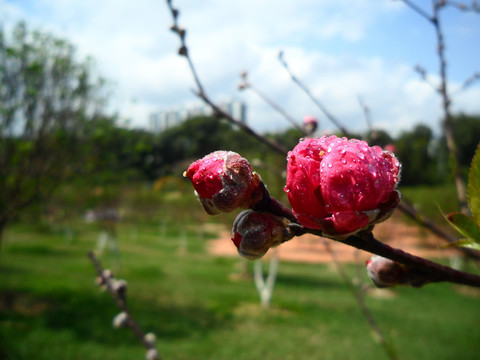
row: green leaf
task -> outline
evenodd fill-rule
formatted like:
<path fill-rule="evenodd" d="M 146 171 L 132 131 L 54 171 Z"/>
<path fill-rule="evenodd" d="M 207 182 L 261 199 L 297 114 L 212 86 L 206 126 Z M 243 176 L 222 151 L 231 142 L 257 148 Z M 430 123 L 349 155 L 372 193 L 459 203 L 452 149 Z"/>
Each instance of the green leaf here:
<path fill-rule="evenodd" d="M 477 224 L 480 224 L 480 144 L 478 146 L 471 164 L 469 176 L 469 182 L 467 190 L 467 197 L 468 205 L 472 214 L 473 218 Z"/>
<path fill-rule="evenodd" d="M 447 219 L 454 228 L 469 240 L 473 241 L 475 243 L 480 244 L 480 229 L 477 223 L 470 217 L 460 212 L 452 213 L 446 216 Z"/>
<path fill-rule="evenodd" d="M 444 246 L 445 247 L 465 247 L 470 248 L 476 250 L 480 250 L 480 244 L 477 242 L 470 240 L 466 239 L 462 239 L 457 241 L 456 242 L 450 243 Z"/>

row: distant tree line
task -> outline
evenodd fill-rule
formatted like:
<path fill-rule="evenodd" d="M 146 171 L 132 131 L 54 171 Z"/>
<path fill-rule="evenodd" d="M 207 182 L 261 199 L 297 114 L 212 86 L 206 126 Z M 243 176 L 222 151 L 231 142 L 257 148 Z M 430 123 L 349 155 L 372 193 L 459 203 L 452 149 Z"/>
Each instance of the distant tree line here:
<path fill-rule="evenodd" d="M 88 186 L 99 186 L 132 181 L 153 181 L 165 175 L 181 175 L 190 162 L 218 149 L 235 151 L 254 161 L 258 166 L 271 170 L 269 176 L 278 176 L 284 167 L 286 159 L 270 151 L 266 146 L 229 123 L 210 117 L 199 117 L 188 119 L 177 126 L 156 134 L 143 129 L 131 129 L 119 126 L 117 117 L 105 114 L 106 82 L 94 72 L 91 59 L 77 60 L 74 47 L 66 41 L 38 31 L 29 31 L 24 23 L 18 23 L 10 34 L 0 29 L 0 241 L 3 228 L 25 208 L 49 197 L 59 184 L 71 182 Z M 383 147 L 389 144 L 395 145 L 397 155 L 403 164 L 402 185 L 437 184 L 451 180 L 451 165 L 443 138 L 436 138 L 430 128 L 424 125 L 417 125 L 414 129 L 405 131 L 393 139 L 386 131 L 374 131 L 364 136 L 369 142 Z M 459 147 L 461 167 L 467 169 L 480 139 L 480 117 L 460 114 L 453 118 L 456 140 Z M 266 135 L 292 149 L 303 134 L 294 128 L 282 132 Z"/>

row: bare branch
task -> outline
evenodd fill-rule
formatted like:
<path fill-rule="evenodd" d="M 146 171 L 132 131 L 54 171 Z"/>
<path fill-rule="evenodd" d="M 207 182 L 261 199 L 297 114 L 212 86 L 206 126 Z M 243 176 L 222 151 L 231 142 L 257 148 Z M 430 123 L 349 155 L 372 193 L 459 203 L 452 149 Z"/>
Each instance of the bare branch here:
<path fill-rule="evenodd" d="M 409 0 L 399 0 L 403 2 L 413 10 L 428 21 L 432 23 L 436 22 L 435 21 L 435 19 L 424 10 L 414 3 Z"/>
<path fill-rule="evenodd" d="M 364 291 L 361 287 L 361 283 L 358 287 L 352 283 L 344 268 L 338 259 L 335 252 L 332 248 L 327 240 L 324 240 L 323 243 L 326 250 L 331 256 L 334 264 L 340 276 L 350 292 L 355 299 L 370 328 L 376 336 L 380 345 L 381 345 L 388 357 L 393 360 L 398 359 L 395 351 L 391 343 L 388 342 L 382 330 L 365 303 L 364 296 Z"/>
<path fill-rule="evenodd" d="M 288 65 L 283 56 L 283 51 L 280 51 L 278 57 L 279 61 L 289 74 L 292 80 L 303 90 L 312 101 L 335 126 L 346 136 L 350 136 L 349 131 L 341 124 L 339 120 L 335 118 L 317 98 L 313 96 L 310 90 L 292 73 Z"/>
<path fill-rule="evenodd" d="M 459 203 L 461 211 L 465 213 L 469 212 L 466 199 L 466 187 L 465 182 L 462 176 L 459 164 L 459 158 L 458 149 L 454 139 L 454 131 L 451 119 L 451 100 L 448 88 L 447 63 L 445 53 L 445 41 L 440 19 L 440 11 L 445 8 L 447 2 L 443 0 L 432 0 L 433 14 L 429 15 L 423 10 L 409 0 L 400 0 L 420 15 L 429 21 L 434 28 L 437 46 L 437 52 L 439 63 L 440 86 L 438 87 L 438 91 L 442 100 L 443 117 L 442 124 L 446 140 L 447 147 L 453 160 L 453 170 Z"/>
<path fill-rule="evenodd" d="M 468 12 L 480 13 L 480 4 L 476 1 L 471 1 L 471 5 L 467 5 L 461 2 L 448 1 L 444 1 L 446 6 L 449 6 L 454 7 L 461 11 Z"/>
<path fill-rule="evenodd" d="M 364 102 L 360 95 L 357 96 L 361 108 L 362 108 L 367 125 L 367 128 L 370 130 L 368 131 L 372 131 L 372 124 L 370 110 L 369 108 Z"/>
<path fill-rule="evenodd" d="M 420 65 L 416 65 L 414 68 L 414 70 L 418 73 L 422 80 L 430 86 L 435 92 L 439 93 L 442 91 L 441 90 L 437 85 L 430 81 L 430 79 L 429 79 L 426 71 L 425 68 Z"/>
<path fill-rule="evenodd" d="M 181 43 L 179 54 L 186 58 L 197 88 L 197 90 L 193 93 L 197 96 L 212 108 L 215 116 L 219 118 L 223 118 L 234 124 L 244 131 L 251 135 L 270 147 L 277 152 L 281 154 L 285 154 L 289 151 L 281 145 L 266 137 L 258 133 L 246 124 L 234 118 L 231 115 L 224 111 L 210 99 L 206 93 L 197 73 L 192 60 L 185 41 L 186 30 L 179 27 L 178 24 L 178 20 L 179 10 L 173 7 L 171 0 L 167 0 L 167 4 L 170 10 L 174 24 L 170 29 L 179 36 Z"/>
<path fill-rule="evenodd" d="M 87 255 L 95 267 L 98 277 L 98 284 L 106 287 L 109 292 L 114 299 L 118 308 L 123 311 L 120 313 L 124 319 L 125 325 L 129 327 L 147 350 L 147 360 L 160 360 L 158 353 L 158 351 L 155 346 L 155 342 L 152 338 L 154 334 L 145 334 L 132 315 L 126 303 L 126 283 L 119 284 L 123 280 L 115 280 L 112 273 L 108 270 L 103 269 L 99 260 L 95 256 L 91 250 Z"/>
<path fill-rule="evenodd" d="M 388 245 L 375 239 L 371 231 L 363 231 L 343 239 L 337 238 L 331 240 L 340 242 L 358 249 L 366 251 L 394 261 L 416 270 L 418 274 L 422 274 L 423 278 L 428 280 L 428 282 L 448 282 L 472 286 L 475 287 L 480 287 L 480 276 L 457 270 L 447 266 L 439 264 L 418 256 L 413 255 L 402 250 L 391 247 Z M 323 237 L 325 237 L 321 230 L 309 229 L 302 226 L 294 225 L 290 228 L 298 236 L 308 233 Z"/>
<path fill-rule="evenodd" d="M 294 118 L 290 115 L 279 105 L 271 99 L 264 93 L 255 86 L 250 83 L 247 79 L 246 73 L 244 71 L 241 75 L 242 79 L 242 83 L 238 86 L 240 90 L 250 89 L 263 100 L 279 113 L 297 129 L 305 134 L 305 130 L 300 126 Z"/>
<path fill-rule="evenodd" d="M 203 91 L 195 92 L 195 95 L 202 99 L 207 104 L 211 106 L 216 116 L 224 118 L 236 125 L 242 130 L 266 144 L 278 153 L 286 156 L 288 151 L 288 150 L 281 145 L 261 135 L 245 124 L 235 119 L 229 114 L 220 109 Z M 456 241 L 456 239 L 442 229 L 432 221 L 426 217 L 422 215 L 414 208 L 405 204 L 405 200 L 403 198 L 398 207 L 401 211 L 414 220 L 420 225 L 425 227 L 440 236 L 448 242 Z M 300 85 L 316 104 L 321 106 L 321 109 L 324 109 L 323 105 L 311 95 L 311 92 L 305 86 L 303 83 L 296 83 Z M 178 10 L 174 9 L 171 4 L 171 0 L 167 0 L 170 9 L 175 22 L 178 15 Z M 469 256 L 479 260 L 480 256 L 476 253 L 472 251 Z M 280 53 L 279 58 L 289 72 L 288 66 L 283 59 L 282 53 Z M 291 211 L 283 205 L 279 206 L 276 201 L 277 207 L 282 207 L 282 211 Z M 339 128 L 347 137 L 350 133 L 341 127 Z M 329 119 L 336 121 L 336 119 L 327 111 L 324 115 L 330 115 Z M 191 62 L 190 58 L 187 50 L 187 59 Z M 199 90 L 204 89 L 200 85 Z M 291 218 L 295 218 L 292 212 Z M 460 250 L 465 252 L 465 248 Z M 185 34 L 184 32 L 180 32 L 180 34 Z M 293 79 L 298 80 L 294 76 Z M 195 77 L 197 82 L 198 77 Z"/>

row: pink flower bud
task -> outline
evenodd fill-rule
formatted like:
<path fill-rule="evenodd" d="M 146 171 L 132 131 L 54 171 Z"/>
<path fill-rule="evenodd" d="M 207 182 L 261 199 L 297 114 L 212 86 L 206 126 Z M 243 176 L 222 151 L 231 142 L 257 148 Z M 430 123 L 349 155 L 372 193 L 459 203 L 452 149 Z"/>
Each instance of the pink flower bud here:
<path fill-rule="evenodd" d="M 386 258 L 374 254 L 366 263 L 367 273 L 369 277 L 373 282 L 377 288 L 381 288 L 392 287 L 398 285 L 407 285 L 415 287 L 420 287 L 432 281 L 424 274 L 402 264 Z"/>
<path fill-rule="evenodd" d="M 201 203 L 208 214 L 213 215 L 225 212 L 230 212 L 238 208 L 247 208 L 256 204 L 262 197 L 260 189 L 261 180 L 258 174 L 252 171 L 252 167 L 246 159 L 234 152 L 220 151 L 216 151 L 193 163 L 183 175 L 190 179 Z"/>
<path fill-rule="evenodd" d="M 304 129 L 307 135 L 309 136 L 314 133 L 317 128 L 318 124 L 318 120 L 314 117 L 308 115 L 304 117 Z"/>
<path fill-rule="evenodd" d="M 307 116 L 304 116 L 304 124 L 316 124 L 314 125 L 318 124 L 318 120 L 314 117 L 309 115 L 305 115 Z"/>
<path fill-rule="evenodd" d="M 399 200 L 399 194 L 395 189 L 399 180 L 400 168 L 400 163 L 392 153 L 383 150 L 377 146 L 369 147 L 366 142 L 353 139 L 339 138 L 333 136 L 310 139 L 304 139 L 290 152 L 288 157 L 286 191 L 294 213 L 300 223 L 309 228 L 323 230 L 326 235 L 350 234 L 382 221 L 389 217 Z"/>
<path fill-rule="evenodd" d="M 237 248 L 240 255 L 252 260 L 260 258 L 267 252 L 270 247 L 278 246 L 283 242 L 291 239 L 294 235 L 287 226 L 289 222 L 287 219 L 275 216 L 269 213 L 258 212 L 251 210 L 245 210 L 238 215 L 234 222 L 232 231 L 233 235 L 232 240 Z"/>
<path fill-rule="evenodd" d="M 396 151 L 396 146 L 393 144 L 389 144 L 385 145 L 384 149 L 387 151 L 389 151 L 393 153 L 397 152 Z"/>

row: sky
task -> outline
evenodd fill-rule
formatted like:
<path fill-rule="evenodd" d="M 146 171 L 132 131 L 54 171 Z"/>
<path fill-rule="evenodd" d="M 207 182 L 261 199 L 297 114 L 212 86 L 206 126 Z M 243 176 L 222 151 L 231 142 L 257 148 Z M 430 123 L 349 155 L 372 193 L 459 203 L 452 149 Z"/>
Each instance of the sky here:
<path fill-rule="evenodd" d="M 441 115 L 441 100 L 431 85 L 438 83 L 438 60 L 433 26 L 400 1 L 390 0 L 206 0 L 199 1 L 172 0 L 174 6 L 180 10 L 179 24 L 187 30 L 187 45 L 207 94 L 216 102 L 232 99 L 243 100 L 247 105 L 247 121 L 257 132 L 280 131 L 290 126 L 288 122 L 250 90 L 239 92 L 240 73 L 247 70 L 250 82 L 280 105 L 300 123 L 305 115 L 317 116 L 322 131 L 335 130 L 334 126 L 291 80 L 276 57 L 281 49 L 291 70 L 341 123 L 353 131 L 364 131 L 367 125 L 358 97 L 369 107 L 373 126 L 397 134 L 419 123 L 427 124 L 438 132 Z M 195 85 L 184 57 L 178 56 L 179 39 L 169 30 L 172 20 L 165 0 L 0 0 L 0 19 L 7 31 L 17 20 L 25 20 L 30 29 L 39 29 L 67 39 L 76 46 L 79 59 L 89 55 L 95 59 L 98 72 L 111 81 L 112 93 L 109 108 L 120 115 L 121 123 L 133 127 L 147 127 L 149 114 L 156 111 L 166 111 L 201 104 L 192 91 Z M 445 35 L 450 89 L 455 93 L 452 105 L 454 111 L 480 115 L 480 81 L 464 91 L 457 91 L 468 77 L 480 70 L 480 15 L 449 8 L 442 11 L 441 20 Z M 429 82 L 423 81 L 413 69 L 418 64 L 427 69 Z M 427 12 L 431 11 L 431 0 L 413 0 Z"/>

